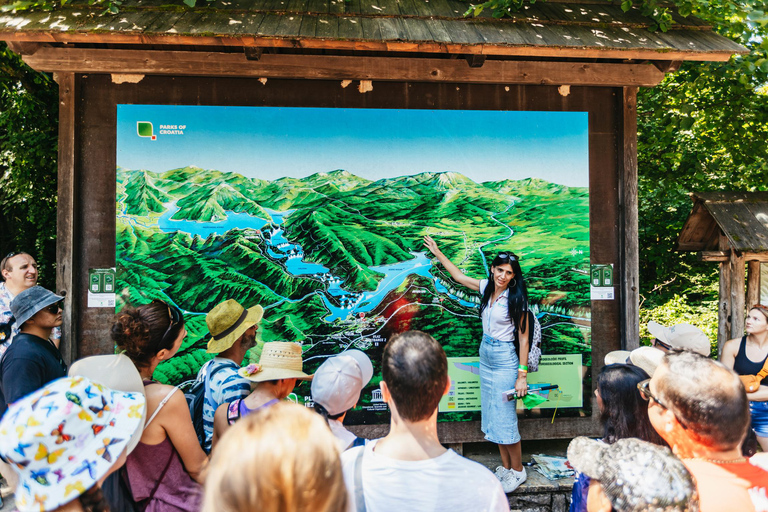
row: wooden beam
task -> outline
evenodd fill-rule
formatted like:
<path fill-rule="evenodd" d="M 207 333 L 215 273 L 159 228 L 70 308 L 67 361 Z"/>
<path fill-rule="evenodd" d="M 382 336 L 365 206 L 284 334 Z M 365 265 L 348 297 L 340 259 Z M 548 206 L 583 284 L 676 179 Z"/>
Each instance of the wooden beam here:
<path fill-rule="evenodd" d="M 730 261 L 731 250 L 726 250 L 724 251 L 700 251 L 697 253 L 699 261 L 712 262 L 726 262 Z M 745 262 L 768 262 L 768 253 L 744 252 L 746 253 L 740 253 Z"/>
<path fill-rule="evenodd" d="M 629 49 L 574 47 L 564 47 L 529 45 L 456 44 L 431 42 L 338 40 L 285 38 L 250 36 L 229 37 L 189 35 L 120 33 L 90 33 L 62 32 L 56 33 L 0 32 L 0 40 L 79 44 L 164 45 L 174 46 L 187 45 L 201 47 L 240 47 L 249 46 L 269 48 L 313 49 L 347 51 L 395 52 L 453 54 L 479 54 L 492 56 L 598 59 L 611 59 L 645 61 L 728 61 L 736 51 L 685 51 L 664 49 Z"/>
<path fill-rule="evenodd" d="M 699 251 L 697 254 L 699 260 L 705 262 L 728 262 L 730 259 L 730 250 L 726 251 Z"/>
<path fill-rule="evenodd" d="M 747 299 L 746 306 L 750 307 L 756 304 L 760 303 L 760 287 L 761 267 L 761 263 L 757 261 L 747 261 Z"/>
<path fill-rule="evenodd" d="M 68 364 L 77 358 L 76 327 L 76 316 L 74 310 L 76 294 L 74 270 L 76 263 L 74 246 L 76 225 L 75 218 L 75 206 L 78 202 L 76 196 L 76 132 L 75 128 L 77 116 L 76 107 L 78 95 L 77 79 L 74 73 L 58 73 L 55 77 L 59 85 L 59 124 L 58 147 L 58 200 L 57 204 L 56 283 L 58 293 L 65 296 L 65 305 L 63 311 L 62 340 L 60 346 L 61 353 Z"/>
<path fill-rule="evenodd" d="M 20 55 L 32 55 L 38 50 L 46 44 L 37 42 L 9 41 L 8 40 L 7 45 L 10 50 Z"/>
<path fill-rule="evenodd" d="M 40 71 L 89 73 L 189 76 L 217 76 L 306 79 L 351 79 L 438 82 L 600 86 L 656 86 L 664 76 L 653 64 L 623 64 L 487 60 L 481 68 L 470 68 L 464 60 L 450 59 L 420 59 L 396 57 L 357 57 L 308 55 L 263 54 L 258 61 L 248 60 L 243 53 L 150 51 L 64 48 L 42 48 L 33 55 L 23 57 L 26 63 Z"/>
<path fill-rule="evenodd" d="M 731 323 L 730 338 L 740 338 L 744 335 L 745 319 L 745 261 L 743 256 L 738 256 L 733 250 L 730 258 L 731 288 L 730 292 L 731 308 Z"/>
<path fill-rule="evenodd" d="M 622 346 L 626 351 L 639 347 L 639 249 L 638 226 L 638 175 L 637 152 L 637 87 L 623 87 L 622 130 L 622 158 L 620 174 L 621 194 L 620 204 L 623 238 L 621 245 L 622 265 L 621 273 L 623 277 L 621 284 L 623 299 L 622 322 Z"/>

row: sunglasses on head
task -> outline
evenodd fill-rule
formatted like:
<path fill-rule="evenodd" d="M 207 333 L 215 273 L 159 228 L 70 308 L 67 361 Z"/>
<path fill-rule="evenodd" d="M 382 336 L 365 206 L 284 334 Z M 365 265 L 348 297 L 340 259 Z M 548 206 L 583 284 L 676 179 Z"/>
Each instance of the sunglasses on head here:
<path fill-rule="evenodd" d="M 164 305 L 168 309 L 169 317 L 170 322 L 168 327 L 161 340 L 162 342 L 166 342 L 169 333 L 173 330 L 175 326 L 179 325 L 183 320 L 183 316 L 180 311 L 176 308 L 168 304 L 164 301 L 159 299 L 153 299 L 152 304 L 156 303 Z"/>
<path fill-rule="evenodd" d="M 51 314 L 57 314 L 59 310 L 63 310 L 63 302 L 61 301 L 50 305 L 45 308 L 44 309 Z"/>
<path fill-rule="evenodd" d="M 499 252 L 497 256 L 498 259 L 503 260 L 516 261 L 516 257 L 510 253 L 506 252 Z"/>

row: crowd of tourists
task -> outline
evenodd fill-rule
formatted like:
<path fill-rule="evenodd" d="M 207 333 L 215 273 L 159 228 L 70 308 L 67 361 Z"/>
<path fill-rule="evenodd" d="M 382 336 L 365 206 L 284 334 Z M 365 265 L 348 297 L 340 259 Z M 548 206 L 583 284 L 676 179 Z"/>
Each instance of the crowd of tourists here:
<path fill-rule="evenodd" d="M 442 446 L 437 434 L 438 403 L 451 389 L 446 355 L 439 341 L 421 330 L 392 335 L 382 350 L 380 391 L 392 415 L 386 437 L 362 440 L 343 425 L 373 377 L 373 365 L 366 353 L 350 348 L 326 359 L 312 376 L 304 371 L 301 345 L 291 342 L 264 342 L 258 364 L 240 365 L 255 342 L 264 311 L 259 305 L 247 309 L 232 298 L 217 305 L 206 315 L 209 359 L 186 394 L 178 388 L 152 380 L 157 366 L 177 354 L 187 333 L 183 313 L 171 302 L 159 300 L 123 309 L 112 321 L 110 332 L 118 353 L 84 358 L 67 366 L 59 351 L 63 297 L 37 285 L 37 268 L 31 255 L 11 253 L 0 262 L 0 344 L 0 472 L 14 492 L 19 511 L 322 512 L 415 510 L 510 511 L 508 495 L 526 481 L 514 400 L 501 400 L 502 391 L 526 395 L 528 366 L 535 367 L 538 323 L 528 309 L 524 275 L 514 253 L 497 254 L 487 279 L 475 280 L 463 275 L 442 253 L 433 239 L 425 237 L 425 244 L 458 283 L 480 293 L 484 337 L 480 349 L 483 433 L 498 446 L 502 464 L 494 472 Z M 651 346 L 609 353 L 595 380 L 595 399 L 604 433 L 600 439 L 575 438 L 568 447 L 568 460 L 577 472 L 571 502 L 572 511 L 768 511 L 768 454 L 761 451 L 768 440 L 768 310 L 757 304 L 749 311 L 745 336 L 724 345 L 721 363 L 710 357 L 710 342 L 700 329 L 687 324 L 665 327 L 651 322 L 648 327 L 654 338 Z M 312 410 L 285 400 L 300 381 L 311 380 Z"/>

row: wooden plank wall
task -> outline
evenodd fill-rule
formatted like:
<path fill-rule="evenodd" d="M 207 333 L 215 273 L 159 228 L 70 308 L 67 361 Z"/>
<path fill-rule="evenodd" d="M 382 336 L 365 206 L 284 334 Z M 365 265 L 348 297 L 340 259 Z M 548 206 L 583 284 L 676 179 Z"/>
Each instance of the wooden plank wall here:
<path fill-rule="evenodd" d="M 571 87 L 568 95 L 560 94 L 555 86 L 518 86 L 430 83 L 374 82 L 372 91 L 361 95 L 356 83 L 343 89 L 338 81 L 269 79 L 265 85 L 254 79 L 222 78 L 146 77 L 138 83 L 113 84 L 109 75 L 78 75 L 79 96 L 77 113 L 78 173 L 74 191 L 78 215 L 73 246 L 78 268 L 73 270 L 76 289 L 78 356 L 112 352 L 109 329 L 113 315 L 110 309 L 86 309 L 87 269 L 115 266 L 115 220 L 116 104 L 155 104 L 366 108 L 589 111 L 591 259 L 593 263 L 615 263 L 617 276 L 623 275 L 621 246 L 624 242 L 619 208 L 620 186 L 618 174 L 625 165 L 618 160 L 628 158 L 618 149 L 624 140 L 625 120 L 622 113 L 625 93 L 621 88 L 597 87 Z M 593 361 L 601 366 L 605 353 L 622 347 L 622 300 L 596 301 L 592 304 Z M 598 423 L 592 418 L 558 418 L 552 425 L 549 418 L 522 420 L 521 431 L 524 439 L 565 437 L 583 434 L 596 434 Z M 440 424 L 440 432 L 445 442 L 463 442 L 483 439 L 477 422 Z M 382 434 L 386 426 L 362 426 L 353 429 L 365 435 Z M 584 401 L 592 401 L 591 393 Z"/>

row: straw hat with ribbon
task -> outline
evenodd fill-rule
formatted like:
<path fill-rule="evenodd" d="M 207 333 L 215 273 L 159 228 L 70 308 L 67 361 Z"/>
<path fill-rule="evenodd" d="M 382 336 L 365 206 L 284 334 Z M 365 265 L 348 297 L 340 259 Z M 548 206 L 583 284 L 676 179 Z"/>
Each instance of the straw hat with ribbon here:
<path fill-rule="evenodd" d="M 251 327 L 259 322 L 263 315 L 263 309 L 259 304 L 247 310 L 234 299 L 228 299 L 214 307 L 206 316 L 206 323 L 212 336 L 207 347 L 207 353 L 220 353 L 228 349 Z"/>
<path fill-rule="evenodd" d="M 238 374 L 243 377 L 254 382 L 261 382 L 274 380 L 295 378 L 299 380 L 311 380 L 312 376 L 303 372 L 302 350 L 299 344 L 291 342 L 269 342 L 264 344 L 259 364 L 251 364 L 239 370 Z"/>

